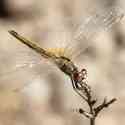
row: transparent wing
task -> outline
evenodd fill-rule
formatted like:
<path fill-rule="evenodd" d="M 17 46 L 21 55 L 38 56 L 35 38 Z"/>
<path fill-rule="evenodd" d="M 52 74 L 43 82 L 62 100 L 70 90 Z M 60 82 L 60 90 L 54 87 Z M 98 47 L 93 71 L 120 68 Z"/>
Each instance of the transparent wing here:
<path fill-rule="evenodd" d="M 29 51 L 24 52 L 26 51 L 16 51 L 14 52 L 8 52 L 10 53 L 6 52 L 1 52 L 0 55 L 0 64 L 1 68 L 0 73 L 0 78 L 3 77 L 9 73 L 15 72 L 16 71 L 22 68 L 31 68 L 37 65 L 37 64 L 41 64 L 40 63 L 41 58 L 38 58 L 38 55 L 33 54 L 31 51 L 27 52 Z"/>
<path fill-rule="evenodd" d="M 121 20 L 124 16 L 124 13 L 122 9 L 116 6 L 105 10 L 99 10 L 99 11 L 95 13 L 91 13 L 90 16 L 81 20 L 76 23 L 78 25 L 74 25 L 74 29 L 75 29 L 73 33 L 72 34 L 71 39 L 71 43 L 70 41 L 66 48 L 68 50 L 69 48 L 69 52 L 71 53 L 72 58 L 73 58 L 77 57 L 80 53 L 84 52 L 87 47 L 92 44 L 92 41 L 96 35 L 96 34 L 102 30 L 106 30 L 110 29 L 113 25 L 121 21 Z"/>
<path fill-rule="evenodd" d="M 48 66 L 49 65 L 45 65 L 46 60 L 40 56 L 36 53 L 31 51 L 22 51 L 8 52 L 2 52 L 1 50 L 0 55 L 0 86 L 6 87 L 12 89 L 12 90 L 21 89 L 31 83 L 38 75 L 42 74 L 44 74 L 40 76 L 46 76 L 49 70 L 50 72 L 51 68 L 47 68 Z"/>

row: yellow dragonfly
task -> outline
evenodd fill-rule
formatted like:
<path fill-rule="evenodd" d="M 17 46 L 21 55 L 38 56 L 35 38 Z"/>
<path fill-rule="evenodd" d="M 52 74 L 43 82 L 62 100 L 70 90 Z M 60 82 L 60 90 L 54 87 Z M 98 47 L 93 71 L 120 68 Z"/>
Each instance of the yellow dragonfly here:
<path fill-rule="evenodd" d="M 27 39 L 13 30 L 10 30 L 9 33 L 21 42 L 33 50 L 44 58 L 48 59 L 49 60 L 58 67 L 61 71 L 67 75 L 68 75 L 72 82 L 73 89 L 77 90 L 81 90 L 86 84 L 85 80 L 86 78 L 86 69 L 83 69 L 80 71 L 71 58 L 66 55 L 65 56 L 65 51 L 68 51 L 68 47 L 67 46 L 63 49 L 64 48 L 57 49 L 59 48 L 49 49 L 44 49 L 40 46 L 33 42 Z M 84 21 L 81 21 L 81 22 L 74 34 L 72 40 L 72 44 L 74 44 L 69 47 L 73 48 L 72 47 L 77 45 L 78 41 L 82 38 L 88 45 L 82 50 L 78 50 L 74 53 L 78 53 L 75 55 L 78 55 L 83 51 L 89 46 L 91 38 L 97 32 L 101 29 L 107 30 L 109 28 L 114 24 L 117 23 L 123 18 L 124 14 L 116 8 L 113 8 L 108 11 L 106 11 L 102 16 L 102 13 L 96 14 L 93 16 L 91 16 Z M 18 64 L 21 66 L 16 68 L 22 68 L 23 66 L 23 64 Z M 30 61 L 26 64 L 29 64 L 30 66 Z M 37 66 L 37 63 L 36 64 Z"/>
<path fill-rule="evenodd" d="M 67 57 L 62 55 L 58 56 L 55 56 L 57 55 L 53 53 L 46 50 L 45 50 L 33 42 L 32 42 L 28 40 L 22 36 L 20 35 L 16 32 L 12 30 L 10 31 L 9 32 L 9 33 L 20 41 L 27 46 L 35 51 L 42 56 L 42 57 L 47 58 L 53 62 L 60 70 L 70 77 L 72 81 L 73 89 L 82 89 L 83 85 L 87 86 L 86 85 L 86 83 L 82 81 L 86 78 L 86 71 L 87 70 L 83 69 L 79 72 L 78 68 L 77 67 L 72 61 L 71 59 Z"/>

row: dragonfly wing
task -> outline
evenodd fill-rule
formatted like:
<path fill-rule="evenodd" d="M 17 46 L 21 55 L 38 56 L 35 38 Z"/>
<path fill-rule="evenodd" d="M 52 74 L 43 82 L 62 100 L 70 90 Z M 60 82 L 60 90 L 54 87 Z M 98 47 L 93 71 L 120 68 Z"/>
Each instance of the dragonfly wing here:
<path fill-rule="evenodd" d="M 4 76 L 4 74 L 7 75 L 7 73 L 11 73 L 15 72 L 15 71 L 20 69 L 23 68 L 31 68 L 37 64 L 41 63 L 40 62 L 40 60 L 41 58 L 36 57 L 38 56 L 33 55 L 33 53 L 32 52 L 28 52 L 27 50 L 27 52 L 21 51 L 16 51 L 14 52 L 9 52 L 11 53 L 6 52 L 2 52 L 1 51 L 0 56 L 1 54 L 0 59 L 1 60 L 0 63 L 1 68 L 0 73 L 0 77 Z"/>
<path fill-rule="evenodd" d="M 93 39 L 99 31 L 103 30 L 107 30 L 113 26 L 115 24 L 121 21 L 121 20 L 124 16 L 124 13 L 121 8 L 117 7 L 113 7 L 105 10 L 101 10 L 93 14 L 92 14 L 88 17 L 81 20 L 76 23 L 78 24 L 74 26 L 74 33 L 73 31 L 71 38 L 72 36 L 71 42 L 67 45 L 66 49 L 69 49 L 70 53 L 71 51 L 72 53 L 73 59 L 74 58 L 80 54 L 81 52 L 85 51 L 88 47 L 88 46 L 92 45 L 92 41 Z M 80 47 L 81 45 L 81 49 Z M 83 43 L 80 43 L 81 42 Z"/>
<path fill-rule="evenodd" d="M 93 13 L 87 18 L 85 18 L 81 20 L 79 25 L 77 29 L 76 27 L 76 31 L 74 32 L 75 36 L 74 34 L 74 39 L 78 40 L 79 39 L 84 35 L 85 37 L 89 39 L 94 36 L 96 35 L 94 34 L 100 31 L 98 30 L 107 30 L 113 26 L 113 25 L 117 23 L 124 17 L 124 13 L 122 9 L 118 7 L 113 7 L 105 10 L 103 9 L 104 10 L 99 10 L 99 11 L 93 14 Z"/>
<path fill-rule="evenodd" d="M 23 88 L 26 85 L 32 82 L 38 75 L 43 74 L 47 75 L 45 74 L 48 72 L 47 69 L 50 70 L 45 66 L 45 62 L 46 60 L 39 55 L 34 52 L 30 51 L 17 51 L 13 52 L 1 52 L 0 55 L 0 82 L 0 86 L 8 87 L 14 90 L 17 89 Z"/>

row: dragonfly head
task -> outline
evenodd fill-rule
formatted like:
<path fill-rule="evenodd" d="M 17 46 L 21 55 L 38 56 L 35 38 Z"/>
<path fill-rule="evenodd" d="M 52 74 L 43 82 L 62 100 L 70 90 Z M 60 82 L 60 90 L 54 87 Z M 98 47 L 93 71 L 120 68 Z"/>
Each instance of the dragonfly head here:
<path fill-rule="evenodd" d="M 68 58 L 64 56 L 62 56 L 58 57 L 55 61 L 55 64 L 58 66 L 61 71 L 70 76 L 74 73 L 73 72 L 77 70 L 77 68 L 72 61 Z"/>

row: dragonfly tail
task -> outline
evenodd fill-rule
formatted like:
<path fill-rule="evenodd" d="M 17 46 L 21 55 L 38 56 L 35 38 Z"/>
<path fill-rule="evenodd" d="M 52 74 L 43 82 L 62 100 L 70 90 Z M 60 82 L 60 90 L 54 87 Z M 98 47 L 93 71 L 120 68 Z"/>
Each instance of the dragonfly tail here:
<path fill-rule="evenodd" d="M 38 53 L 42 56 L 46 58 L 50 58 L 54 57 L 54 55 L 50 53 L 43 49 L 35 43 L 28 40 L 22 36 L 18 34 L 18 33 L 13 30 L 11 30 L 7 32 L 9 32 L 9 33 L 21 42 L 26 45 L 30 48 L 37 52 Z"/>

